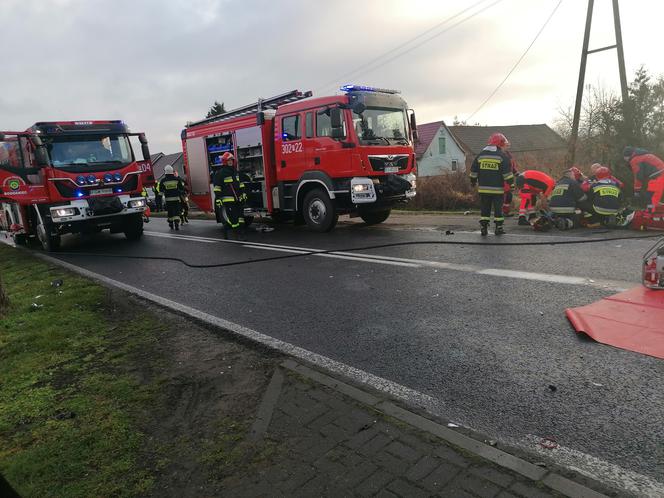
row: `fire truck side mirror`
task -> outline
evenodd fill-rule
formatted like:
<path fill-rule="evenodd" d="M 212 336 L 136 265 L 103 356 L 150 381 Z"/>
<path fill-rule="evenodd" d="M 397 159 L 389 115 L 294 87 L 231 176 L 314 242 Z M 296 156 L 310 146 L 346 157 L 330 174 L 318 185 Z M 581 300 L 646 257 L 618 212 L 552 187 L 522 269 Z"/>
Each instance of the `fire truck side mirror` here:
<path fill-rule="evenodd" d="M 148 144 L 147 143 L 141 143 L 141 147 L 143 156 L 143 158 L 145 161 L 149 161 L 150 159 L 150 153 Z"/>
<path fill-rule="evenodd" d="M 40 144 L 38 145 L 35 143 L 36 146 L 34 152 L 35 160 L 37 167 L 46 167 L 50 166 L 49 157 L 46 148 L 39 139 Z"/>
<path fill-rule="evenodd" d="M 258 112 L 256 116 L 256 125 L 259 126 L 263 125 L 265 122 L 265 116 L 264 112 L 260 111 L 262 112 Z"/>
<path fill-rule="evenodd" d="M 148 143 L 147 139 L 144 133 L 142 133 L 138 135 L 139 142 L 142 144 L 143 144 L 147 145 Z"/>
<path fill-rule="evenodd" d="M 411 111 L 410 118 L 410 122 L 413 138 L 413 140 L 418 140 L 418 134 L 415 113 L 412 109 Z"/>

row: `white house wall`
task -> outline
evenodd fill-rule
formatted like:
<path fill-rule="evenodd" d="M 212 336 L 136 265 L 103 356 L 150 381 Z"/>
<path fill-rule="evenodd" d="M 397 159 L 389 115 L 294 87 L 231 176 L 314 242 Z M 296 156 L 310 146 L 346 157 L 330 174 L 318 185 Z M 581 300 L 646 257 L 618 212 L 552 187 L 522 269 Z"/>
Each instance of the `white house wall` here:
<path fill-rule="evenodd" d="M 441 126 L 431 142 L 428 148 L 417 163 L 418 176 L 435 176 L 452 171 L 452 161 L 457 160 L 457 171 L 465 171 L 465 155 L 462 149 L 456 143 L 446 128 Z M 439 150 L 439 138 L 445 135 L 446 143 L 446 152 L 441 154 Z"/>

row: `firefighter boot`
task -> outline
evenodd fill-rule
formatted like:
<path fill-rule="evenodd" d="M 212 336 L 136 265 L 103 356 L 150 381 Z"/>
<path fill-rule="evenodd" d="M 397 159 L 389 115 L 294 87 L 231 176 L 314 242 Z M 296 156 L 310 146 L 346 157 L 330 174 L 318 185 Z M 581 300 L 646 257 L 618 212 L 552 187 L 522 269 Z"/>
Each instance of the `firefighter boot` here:
<path fill-rule="evenodd" d="M 488 234 L 488 228 L 489 222 L 484 220 L 482 220 L 481 222 L 480 220 L 481 230 L 481 236 L 487 236 Z"/>
<path fill-rule="evenodd" d="M 176 219 L 174 222 L 174 227 L 176 231 L 179 231 L 179 220 Z"/>
<path fill-rule="evenodd" d="M 172 231 L 174 228 L 174 224 L 172 220 L 170 220 L 168 221 L 169 227 Z"/>
<path fill-rule="evenodd" d="M 505 234 L 505 233 L 502 222 L 496 222 L 495 227 L 495 232 L 494 232 L 497 236 Z"/>
<path fill-rule="evenodd" d="M 527 216 L 522 215 L 520 217 L 519 215 L 518 224 L 520 226 L 530 226 L 531 224 L 526 217 Z"/>

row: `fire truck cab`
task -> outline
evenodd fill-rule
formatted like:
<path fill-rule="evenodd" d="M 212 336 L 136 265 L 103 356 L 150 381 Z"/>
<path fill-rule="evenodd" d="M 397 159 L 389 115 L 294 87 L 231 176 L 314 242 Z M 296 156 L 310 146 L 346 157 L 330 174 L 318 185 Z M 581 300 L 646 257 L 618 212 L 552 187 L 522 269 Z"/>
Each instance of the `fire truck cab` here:
<path fill-rule="evenodd" d="M 187 125 L 182 134 L 185 168 L 193 201 L 203 210 L 214 211 L 210 176 L 222 153 L 231 151 L 237 159 L 238 168 L 249 195 L 247 214 L 268 215 L 279 220 L 301 220 L 314 230 L 322 232 L 333 229 L 340 214 L 359 216 L 368 224 L 380 223 L 387 219 L 393 206 L 406 202 L 415 194 L 414 115 L 397 91 L 355 86 L 345 86 L 341 95 L 310 99 L 311 92 L 294 91 L 211 118 Z"/>
<path fill-rule="evenodd" d="M 147 140 L 142 133 L 131 133 L 123 121 L 67 121 L 37 123 L 25 132 L 0 132 L 0 229 L 9 231 L 16 242 L 22 244 L 35 237 L 47 251 L 58 250 L 62 234 L 94 232 L 109 228 L 112 233 L 123 232 L 128 239 L 139 239 L 143 231 L 143 215 L 147 203 L 142 195 L 143 187 L 154 183 Z M 140 140 L 143 156 L 143 161 L 135 159 L 129 136 L 136 136 Z"/>

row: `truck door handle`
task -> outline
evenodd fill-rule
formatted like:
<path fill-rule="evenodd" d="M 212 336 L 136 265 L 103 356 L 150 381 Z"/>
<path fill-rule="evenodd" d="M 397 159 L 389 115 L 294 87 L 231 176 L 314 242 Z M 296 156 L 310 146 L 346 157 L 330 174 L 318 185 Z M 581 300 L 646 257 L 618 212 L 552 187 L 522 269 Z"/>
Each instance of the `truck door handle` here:
<path fill-rule="evenodd" d="M 281 168 L 286 167 L 286 161 L 284 160 L 281 161 L 281 167 L 283 167 Z"/>
<path fill-rule="evenodd" d="M 315 157 L 314 160 L 314 164 L 316 165 L 320 165 L 320 157 Z"/>

